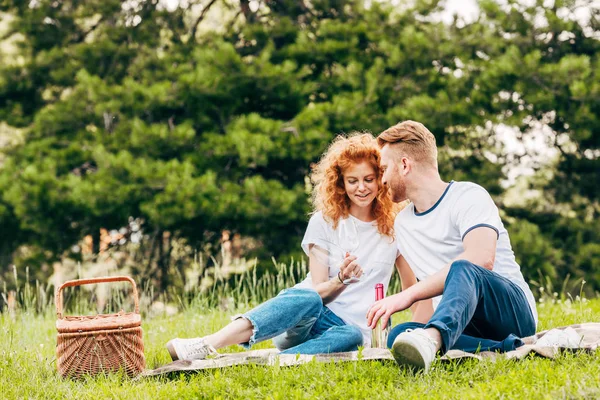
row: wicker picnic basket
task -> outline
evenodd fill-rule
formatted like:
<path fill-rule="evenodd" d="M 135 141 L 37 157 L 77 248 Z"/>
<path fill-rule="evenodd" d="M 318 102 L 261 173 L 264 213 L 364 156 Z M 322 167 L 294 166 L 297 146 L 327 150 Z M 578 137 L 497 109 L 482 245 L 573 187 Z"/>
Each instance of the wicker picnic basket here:
<path fill-rule="evenodd" d="M 57 367 L 59 374 L 65 377 L 79 377 L 85 374 L 95 375 L 101 372 L 110 372 L 122 369 L 130 376 L 135 376 L 145 369 L 145 362 L 138 294 L 135 282 L 130 277 L 122 276 L 115 276 L 67 281 L 57 289 L 55 299 L 57 314 Z M 126 281 L 132 284 L 135 309 L 133 313 L 121 311 L 115 314 L 101 314 L 89 316 L 64 316 L 62 294 L 63 288 L 91 284 L 111 282 Z"/>

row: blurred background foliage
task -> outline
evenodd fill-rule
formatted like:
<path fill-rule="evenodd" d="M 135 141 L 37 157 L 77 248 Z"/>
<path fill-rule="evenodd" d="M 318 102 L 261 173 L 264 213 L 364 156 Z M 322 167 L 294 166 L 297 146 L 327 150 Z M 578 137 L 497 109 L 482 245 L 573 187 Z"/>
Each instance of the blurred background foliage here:
<path fill-rule="evenodd" d="M 479 0 L 477 17 L 442 18 L 445 2 L 434 0 L 399 1 L 301 0 L 84 0 L 0 0 L 0 275 L 6 289 L 14 284 L 12 265 L 29 267 L 28 279 L 46 282 L 74 277 L 83 264 L 93 273 L 122 271 L 151 284 L 158 291 L 199 283 L 204 272 L 190 273 L 200 257 L 207 269 L 228 267 L 231 273 L 249 266 L 260 274 L 273 269 L 272 255 L 280 262 L 301 258 L 300 242 L 309 214 L 310 168 L 337 134 L 366 129 L 375 134 L 404 119 L 420 120 L 434 132 L 439 146 L 441 174 L 445 180 L 473 180 L 488 189 L 501 209 L 518 259 L 528 280 L 543 287 L 549 279 L 560 285 L 569 277 L 576 287 L 584 279 L 589 293 L 600 289 L 600 11 L 591 0 Z"/>

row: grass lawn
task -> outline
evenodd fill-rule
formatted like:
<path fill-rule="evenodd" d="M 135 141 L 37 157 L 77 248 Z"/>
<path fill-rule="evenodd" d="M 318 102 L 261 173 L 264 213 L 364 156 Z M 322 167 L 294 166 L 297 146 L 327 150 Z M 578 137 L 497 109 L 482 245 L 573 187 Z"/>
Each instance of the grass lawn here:
<path fill-rule="evenodd" d="M 150 378 L 134 381 L 117 374 L 78 381 L 64 380 L 56 374 L 55 355 L 56 332 L 54 315 L 38 316 L 21 313 L 14 317 L 0 313 L 0 399 L 36 398 L 79 399 L 118 398 L 127 399 L 164 398 L 189 399 L 202 398 L 268 398 L 272 399 L 305 398 L 418 398 L 600 398 L 600 350 L 593 354 L 564 354 L 555 361 L 534 357 L 518 362 L 504 360 L 479 362 L 470 360 L 459 364 L 435 364 L 430 374 L 413 373 L 400 369 L 392 362 L 365 362 L 334 364 L 312 363 L 296 367 L 243 366 L 164 378 Z M 215 310 L 205 311 L 191 309 L 172 317 L 146 318 L 144 324 L 144 338 L 148 368 L 154 368 L 170 361 L 164 345 L 171 337 L 187 337 L 206 334 L 221 327 L 239 310 L 223 312 Z M 600 298 L 583 303 L 575 302 L 544 303 L 539 305 L 540 330 L 574 323 L 600 321 Z M 408 316 L 403 314 L 396 318 L 396 324 Z M 270 341 L 261 344 L 257 349 L 271 346 Z M 242 351 L 237 346 L 224 351 Z"/>

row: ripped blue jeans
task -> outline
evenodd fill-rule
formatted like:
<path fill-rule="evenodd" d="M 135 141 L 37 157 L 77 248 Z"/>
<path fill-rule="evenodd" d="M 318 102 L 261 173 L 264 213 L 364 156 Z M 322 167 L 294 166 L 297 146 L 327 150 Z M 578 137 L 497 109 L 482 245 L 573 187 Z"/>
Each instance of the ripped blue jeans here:
<path fill-rule="evenodd" d="M 341 352 L 357 350 L 363 343 L 363 339 L 360 329 L 355 326 L 348 325 L 323 304 L 321 297 L 317 292 L 311 289 L 292 288 L 281 291 L 278 295 L 241 316 L 251 322 L 253 326 L 253 334 L 248 343 L 241 343 L 244 348 L 249 348 L 255 343 L 273 338 L 274 345 L 284 354 L 315 354 Z"/>

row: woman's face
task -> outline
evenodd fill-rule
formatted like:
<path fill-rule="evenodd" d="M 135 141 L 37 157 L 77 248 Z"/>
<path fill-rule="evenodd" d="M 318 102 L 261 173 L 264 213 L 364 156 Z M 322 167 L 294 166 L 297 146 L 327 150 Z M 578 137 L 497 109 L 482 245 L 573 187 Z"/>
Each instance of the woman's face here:
<path fill-rule="evenodd" d="M 370 206 L 373 201 L 377 196 L 379 187 L 377 181 L 377 175 L 375 169 L 366 160 L 360 163 L 352 165 L 343 171 L 343 178 L 345 191 L 351 202 L 352 206 L 361 208 Z"/>

